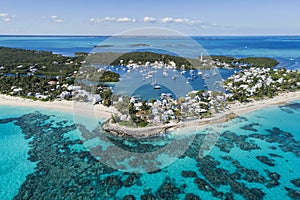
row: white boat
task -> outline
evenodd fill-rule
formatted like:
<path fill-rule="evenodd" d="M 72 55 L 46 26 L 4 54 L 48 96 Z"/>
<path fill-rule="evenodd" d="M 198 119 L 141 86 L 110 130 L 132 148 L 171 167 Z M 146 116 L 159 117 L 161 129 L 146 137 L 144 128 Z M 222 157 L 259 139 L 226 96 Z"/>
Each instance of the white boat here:
<path fill-rule="evenodd" d="M 165 79 L 168 75 L 168 72 L 169 71 L 165 70 L 163 72 L 163 76 Z"/>
<path fill-rule="evenodd" d="M 152 87 L 155 89 L 161 89 L 161 86 L 157 84 L 156 84 Z"/>
<path fill-rule="evenodd" d="M 160 85 L 156 83 L 156 79 L 155 82 L 152 81 L 151 85 L 153 85 L 153 88 L 156 89 L 161 89 L 161 86 Z"/>

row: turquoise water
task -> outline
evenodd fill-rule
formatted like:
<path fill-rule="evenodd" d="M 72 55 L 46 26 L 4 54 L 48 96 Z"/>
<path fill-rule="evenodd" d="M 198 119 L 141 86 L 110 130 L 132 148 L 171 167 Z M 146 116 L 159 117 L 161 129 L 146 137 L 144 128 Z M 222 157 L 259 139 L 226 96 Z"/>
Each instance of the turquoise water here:
<path fill-rule="evenodd" d="M 299 126 L 300 116 L 300 100 L 284 106 L 268 108 L 247 114 L 223 124 L 223 128 L 217 142 L 208 155 L 203 158 L 198 158 L 198 153 L 207 130 L 199 130 L 186 152 L 170 165 L 157 171 L 146 173 L 127 173 L 108 167 L 97 159 L 113 160 L 119 157 L 115 157 L 97 158 L 88 152 L 97 149 L 104 152 L 110 149 L 112 143 L 125 150 L 143 153 L 159 149 L 168 144 L 175 136 L 171 136 L 161 139 L 138 140 L 120 139 L 110 137 L 96 136 L 92 129 L 98 126 L 93 123 L 97 120 L 82 116 L 82 120 L 87 126 L 87 132 L 80 132 L 73 124 L 73 115 L 69 113 L 61 113 L 57 111 L 38 110 L 31 107 L 18 107 L 0 106 L 0 142 L 1 148 L 0 167 L 0 196 L 3 200 L 15 198 L 24 199 L 30 195 L 32 199 L 41 199 L 45 197 L 52 199 L 131 199 L 156 198 L 167 199 L 183 199 L 189 197 L 200 197 L 206 199 L 299 199 L 299 193 L 300 139 L 300 130 Z M 157 160 L 170 156 L 173 152 L 164 152 L 156 157 Z M 136 164 L 129 162 L 129 167 Z"/>
<path fill-rule="evenodd" d="M 1 148 L 0 165 L 0 199 L 12 199 L 17 193 L 22 184 L 25 180 L 27 175 L 33 173 L 36 166 L 38 162 L 30 162 L 28 159 L 28 151 L 30 150 L 29 143 L 32 139 L 25 140 L 21 127 L 15 125 L 14 121 L 8 122 L 6 123 L 2 121 L 0 124 L 0 144 Z M 62 120 L 68 120 L 72 123 L 72 114 L 68 113 L 62 113 L 58 111 L 49 111 L 37 109 L 33 107 L 20 107 L 4 106 L 0 106 L 0 119 L 18 118 L 28 113 L 39 111 L 53 116 L 53 126 L 55 126 L 55 120 L 58 122 Z M 74 136 L 78 136 L 77 132 Z M 67 133 L 72 135 L 72 132 Z"/>
<path fill-rule="evenodd" d="M 29 149 L 27 140 L 25 140 L 20 127 L 14 125 L 12 121 L 8 123 L 0 124 L 0 144 L 1 148 L 0 165 L 0 196 L 4 199 L 10 199 L 14 197 L 21 185 L 25 180 L 27 174 L 32 173 L 36 164 L 31 162 L 27 160 L 28 156 L 27 153 Z M 0 119 L 14 117 L 18 117 L 26 113 L 31 111 L 30 109 L 14 108 L 13 107 L 1 106 Z"/>
<path fill-rule="evenodd" d="M 300 100 L 292 104 L 260 110 L 243 116 L 223 124 L 223 128 L 216 144 L 205 158 L 198 158 L 199 150 L 208 132 L 206 129 L 199 130 L 192 143 L 184 154 L 171 164 L 157 171 L 149 173 L 127 173 L 109 167 L 102 163 L 115 164 L 119 167 L 124 163 L 122 155 L 104 154 L 115 146 L 124 149 L 123 154 L 127 151 L 143 154 L 159 150 L 171 143 L 177 136 L 171 135 L 162 139 L 136 140 L 122 140 L 105 136 L 101 131 L 99 136 L 93 129 L 99 128 L 98 123 L 102 123 L 103 119 L 92 119 L 86 116 L 75 116 L 75 122 L 84 122 L 82 129 L 74 125 L 74 117 L 72 113 L 65 113 L 27 107 L 0 106 L 0 199 L 44 199 L 144 199 L 148 198 L 173 199 L 195 198 L 212 199 L 299 199 L 300 176 L 299 172 L 300 160 L 300 130 L 299 126 L 300 116 Z M 203 46 L 210 55 L 228 55 L 240 57 L 253 56 L 261 56 L 274 57 L 281 62 L 280 66 L 284 66 L 291 69 L 300 69 L 300 36 L 267 36 L 265 37 L 192 37 Z M 77 51 L 89 52 L 108 37 L 72 37 L 0 36 L 0 46 L 49 51 L 66 55 L 72 55 Z M 109 47 L 98 47 L 96 51 L 127 51 L 132 50 L 134 44 L 145 43 L 152 52 L 167 48 L 171 51 L 184 51 L 186 56 L 192 57 L 199 56 L 197 48 L 187 45 L 184 40 L 160 38 L 119 38 Z M 149 164 L 142 160 L 126 159 L 126 166 L 134 168 Z M 160 153 L 154 160 L 159 161 L 172 158 L 173 151 Z M 145 94 L 147 90 L 141 87 L 137 93 Z M 233 72 L 224 71 L 220 73 L 226 77 Z M 191 82 L 193 87 L 197 87 L 196 82 Z M 175 151 L 183 147 L 177 145 Z"/>

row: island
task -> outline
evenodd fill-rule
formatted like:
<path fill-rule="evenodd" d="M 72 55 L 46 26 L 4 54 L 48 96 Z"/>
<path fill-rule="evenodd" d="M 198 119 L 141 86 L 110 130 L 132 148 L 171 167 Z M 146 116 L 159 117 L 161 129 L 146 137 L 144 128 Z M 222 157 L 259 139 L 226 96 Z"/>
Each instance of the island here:
<path fill-rule="evenodd" d="M 203 125 L 209 123 L 219 123 L 233 118 L 241 114 L 270 105 L 287 102 L 291 100 L 300 99 L 300 72 L 296 70 L 290 70 L 274 68 L 279 62 L 271 58 L 236 58 L 224 56 L 213 56 L 209 57 L 201 55 L 197 58 L 185 58 L 172 55 L 147 52 L 132 52 L 124 54 L 107 52 L 108 53 L 77 53 L 72 57 L 59 55 L 48 52 L 7 48 L 0 47 L 0 82 L 1 104 L 14 104 L 24 105 L 30 103 L 40 107 L 46 106 L 71 111 L 71 108 L 67 108 L 73 101 L 94 106 L 96 111 L 106 120 L 102 127 L 107 132 L 120 137 L 155 137 L 163 135 L 179 128 Z M 151 79 L 152 72 L 159 69 L 163 71 L 164 78 L 168 78 L 172 81 L 181 76 L 187 79 L 187 83 L 191 81 L 203 80 L 215 76 L 215 72 L 210 74 L 203 74 L 202 70 L 207 70 L 212 67 L 216 69 L 220 68 L 229 69 L 239 69 L 227 79 L 213 83 L 217 87 L 224 88 L 224 90 L 197 90 L 191 91 L 184 95 L 175 97 L 170 93 L 161 92 L 159 97 L 155 99 L 144 99 L 139 97 L 115 94 L 114 89 L 109 83 L 115 83 L 121 81 L 124 74 L 133 71 L 144 73 L 144 71 L 150 69 L 143 79 Z M 177 72 L 177 76 L 168 77 L 168 69 Z M 153 85 L 153 89 L 160 90 L 160 85 Z M 45 103 L 35 100 L 49 101 Z M 91 85 L 94 90 L 90 90 Z"/>

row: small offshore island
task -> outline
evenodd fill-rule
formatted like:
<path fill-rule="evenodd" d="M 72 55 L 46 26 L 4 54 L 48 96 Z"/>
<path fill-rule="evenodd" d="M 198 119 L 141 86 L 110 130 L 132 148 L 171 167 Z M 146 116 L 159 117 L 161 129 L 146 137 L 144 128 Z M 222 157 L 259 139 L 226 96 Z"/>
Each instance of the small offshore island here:
<path fill-rule="evenodd" d="M 42 104 L 51 108 L 59 108 L 66 109 L 66 105 L 71 106 L 71 100 L 84 103 L 93 104 L 102 117 L 107 119 L 102 128 L 111 134 L 122 137 L 150 137 L 162 135 L 168 131 L 181 127 L 197 126 L 209 123 L 222 122 L 244 113 L 265 107 L 270 104 L 276 104 L 300 98 L 300 71 L 272 68 L 278 64 L 276 60 L 269 58 L 236 58 L 224 56 L 200 56 L 196 59 L 146 52 L 133 52 L 125 54 L 111 53 L 76 53 L 74 57 L 68 57 L 47 52 L 15 49 L 0 47 L 0 72 L 1 94 L 26 98 L 32 100 L 16 100 L 20 105 L 33 104 L 43 105 L 35 100 L 52 101 Z M 122 77 L 117 70 L 129 73 L 133 71 L 140 72 L 144 81 L 149 81 L 155 91 L 159 91 L 162 86 L 153 79 L 153 74 L 160 70 L 164 79 L 169 78 L 174 81 L 180 77 L 186 78 L 186 84 L 199 79 L 205 80 L 219 75 L 215 70 L 219 68 L 230 69 L 234 68 L 238 71 L 225 80 L 213 82 L 215 90 L 202 90 L 190 91 L 186 95 L 174 97 L 171 93 L 161 93 L 159 98 L 146 100 L 139 97 L 115 94 L 109 83 L 122 81 Z M 14 99 L 1 95 L 1 104 L 13 104 Z M 116 71 L 99 68 L 104 65 L 116 66 Z M 83 84 L 84 80 L 95 83 L 92 88 Z"/>

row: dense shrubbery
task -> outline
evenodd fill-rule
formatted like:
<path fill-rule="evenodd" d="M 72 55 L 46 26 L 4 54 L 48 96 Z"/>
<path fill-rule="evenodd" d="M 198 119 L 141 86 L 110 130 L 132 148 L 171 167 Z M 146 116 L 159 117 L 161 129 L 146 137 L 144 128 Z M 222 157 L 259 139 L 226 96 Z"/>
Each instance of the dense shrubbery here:
<path fill-rule="evenodd" d="M 43 95 L 48 95 L 51 100 L 55 99 L 63 90 L 63 89 L 55 84 L 49 84 L 49 81 L 54 81 L 60 85 L 67 84 L 74 84 L 74 71 L 78 70 L 82 61 L 84 60 L 86 55 L 78 53 L 75 57 L 68 57 L 51 53 L 51 52 L 38 51 L 28 50 L 0 47 L 0 66 L 2 67 L 0 71 L 0 93 L 26 97 L 35 99 L 34 94 L 39 93 Z M 14 92 L 13 88 L 20 88 L 21 90 Z M 27 73 L 31 73 L 28 76 Z"/>
<path fill-rule="evenodd" d="M 56 54 L 50 52 L 18 49 L 2 47 L 0 47 L 0 65 L 6 68 L 0 72 L 4 73 L 14 73 L 19 72 L 17 73 L 24 74 L 30 71 L 30 67 L 36 68 L 37 70 L 36 74 L 51 75 L 53 76 L 58 75 L 69 76 L 67 75 L 73 74 L 73 72 L 79 69 L 82 60 L 84 60 L 85 56 L 84 54 L 78 54 L 78 56 L 73 57 L 69 57 Z"/>
<path fill-rule="evenodd" d="M 261 75 L 251 75 L 246 78 L 247 81 L 240 81 L 238 78 L 238 81 L 231 77 L 225 81 L 224 80 L 224 85 L 227 85 L 232 95 L 228 100 L 237 100 L 241 102 L 245 102 L 252 98 L 260 99 L 266 97 L 271 98 L 277 95 L 279 92 L 300 90 L 300 72 L 296 71 L 287 70 L 283 68 L 284 69 L 274 70 L 271 69 L 267 72 L 265 72 Z M 243 71 L 237 74 L 241 77 L 246 74 Z M 247 88 L 244 88 L 243 85 L 247 85 Z M 252 94 L 248 92 L 252 90 Z"/>
<path fill-rule="evenodd" d="M 240 58 L 236 58 L 228 56 L 211 56 L 211 57 L 214 61 L 218 61 L 222 63 L 224 62 L 231 65 L 233 67 L 235 67 L 236 66 L 231 63 L 235 63 L 248 64 L 252 67 L 265 67 L 270 68 L 275 66 L 279 64 L 279 63 L 276 59 L 264 57 L 254 57 Z"/>
<path fill-rule="evenodd" d="M 182 57 L 165 54 L 161 54 L 150 52 L 131 52 L 122 55 L 116 59 L 112 62 L 112 65 L 118 65 L 120 64 L 120 60 L 123 60 L 124 65 L 125 64 L 129 64 L 131 60 L 132 61 L 135 63 L 141 62 L 141 64 L 146 64 L 144 63 L 149 62 L 153 63 L 156 61 L 161 61 L 165 63 L 169 63 L 170 61 L 174 61 L 178 67 L 182 66 L 183 65 L 188 68 L 189 67 L 191 67 L 191 65 L 189 61 L 185 58 Z"/>
<path fill-rule="evenodd" d="M 253 67 L 273 67 L 277 65 L 278 61 L 272 58 L 258 57 L 240 58 L 236 58 L 228 56 L 210 56 L 212 57 L 204 56 L 203 60 L 194 58 L 186 58 L 172 55 L 155 53 L 151 52 L 131 52 L 123 54 L 119 53 L 107 52 L 105 53 L 96 53 L 88 55 L 86 60 L 88 64 L 109 65 L 118 65 L 122 64 L 127 65 L 132 63 L 143 64 L 147 62 L 154 63 L 155 61 L 162 62 L 167 64 L 171 61 L 176 62 L 176 69 L 182 69 L 182 65 L 186 69 L 208 69 L 210 68 L 209 64 L 211 60 L 214 61 L 218 61 L 221 63 L 226 63 L 233 67 L 239 67 L 238 63 L 243 64 L 247 64 Z M 223 67 L 222 65 L 218 67 Z"/>
<path fill-rule="evenodd" d="M 49 95 L 49 99 L 51 100 L 55 99 L 57 95 L 58 95 L 62 92 L 62 88 L 57 88 L 55 87 L 57 86 L 48 84 L 48 82 L 52 80 L 51 78 L 40 78 L 36 76 L 19 76 L 11 77 L 7 76 L 4 76 L 0 77 L 0 93 L 4 94 L 21 96 L 25 97 L 34 98 L 34 93 L 39 93 L 45 95 Z M 23 88 L 20 91 L 11 93 L 13 88 Z M 32 96 L 31 96 L 27 94 L 32 93 Z"/>
<path fill-rule="evenodd" d="M 105 71 L 100 75 L 99 82 L 118 82 L 120 77 L 121 76 L 117 73 L 109 71 Z"/>

